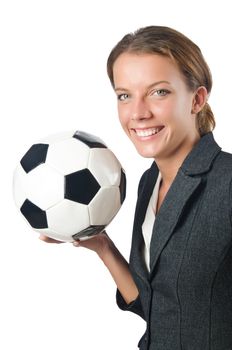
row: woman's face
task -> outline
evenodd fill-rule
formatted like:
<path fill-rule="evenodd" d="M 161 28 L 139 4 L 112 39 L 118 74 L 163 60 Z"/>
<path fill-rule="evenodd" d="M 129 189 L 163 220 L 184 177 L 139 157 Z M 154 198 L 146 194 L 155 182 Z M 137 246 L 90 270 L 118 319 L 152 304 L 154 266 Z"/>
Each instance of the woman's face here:
<path fill-rule="evenodd" d="M 194 144 L 200 137 L 195 125 L 195 120 L 196 114 L 192 112 L 196 101 L 196 93 L 189 90 L 181 73 L 178 67 L 170 58 L 155 54 L 149 54 L 123 53 L 116 60 L 113 67 L 113 73 L 115 90 L 118 100 L 118 110 L 120 122 L 124 130 L 140 154 L 145 157 L 158 159 L 171 157 L 178 152 L 183 151 L 188 148 L 190 144 Z"/>

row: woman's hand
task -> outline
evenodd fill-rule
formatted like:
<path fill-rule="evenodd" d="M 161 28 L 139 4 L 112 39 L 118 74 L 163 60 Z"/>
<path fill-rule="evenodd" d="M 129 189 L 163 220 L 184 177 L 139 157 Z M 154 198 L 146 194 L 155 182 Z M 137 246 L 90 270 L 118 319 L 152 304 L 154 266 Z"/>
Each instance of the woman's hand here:
<path fill-rule="evenodd" d="M 42 234 L 40 234 L 39 239 L 47 243 L 58 243 L 56 244 L 64 243 L 64 242 L 57 240 L 53 239 Z"/>
<path fill-rule="evenodd" d="M 74 241 L 73 244 L 76 247 L 83 247 L 91 250 L 97 253 L 100 258 L 103 259 L 104 255 L 105 255 L 112 245 L 113 243 L 105 231 L 102 231 L 104 232 L 95 235 L 90 238 L 87 239 Z"/>
<path fill-rule="evenodd" d="M 106 254 L 107 249 L 109 249 L 112 244 L 112 242 L 108 236 L 105 231 L 103 232 L 98 234 L 87 239 L 79 240 L 74 241 L 73 244 L 75 247 L 84 247 L 91 250 L 96 252 L 102 259 L 105 252 Z M 66 243 L 46 236 L 42 234 L 40 234 L 39 239 L 47 243 L 57 243 L 55 244 Z"/>

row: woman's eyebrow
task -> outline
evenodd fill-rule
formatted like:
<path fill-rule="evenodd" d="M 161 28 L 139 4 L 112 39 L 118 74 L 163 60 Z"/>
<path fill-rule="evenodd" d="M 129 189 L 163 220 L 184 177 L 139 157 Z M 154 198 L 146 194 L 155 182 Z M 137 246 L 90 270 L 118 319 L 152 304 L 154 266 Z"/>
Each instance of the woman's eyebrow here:
<path fill-rule="evenodd" d="M 170 85 L 171 83 L 168 81 L 164 80 L 160 80 L 160 81 L 155 82 L 151 84 L 147 87 L 149 89 L 156 86 L 157 85 L 162 84 L 160 83 L 165 83 Z M 115 87 L 115 89 L 113 89 L 117 92 L 118 91 L 123 91 L 128 92 L 129 90 L 125 88 L 121 87 Z"/>

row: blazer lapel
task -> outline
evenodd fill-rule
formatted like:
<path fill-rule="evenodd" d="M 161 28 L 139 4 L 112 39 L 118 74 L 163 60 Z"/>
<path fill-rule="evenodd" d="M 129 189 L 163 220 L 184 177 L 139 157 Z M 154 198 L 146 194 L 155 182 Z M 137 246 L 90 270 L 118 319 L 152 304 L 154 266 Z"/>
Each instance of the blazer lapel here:
<path fill-rule="evenodd" d="M 212 163 L 219 153 L 221 149 L 217 144 L 214 139 L 212 132 L 210 132 L 202 137 L 197 144 L 187 156 L 180 168 L 164 200 L 156 217 L 154 225 L 150 248 L 150 268 L 151 274 L 155 267 L 161 252 L 173 233 L 174 229 L 178 222 L 184 209 L 194 192 L 198 190 L 203 179 L 201 175 L 208 172 L 212 166 Z"/>
<path fill-rule="evenodd" d="M 150 247 L 150 274 L 154 270 L 155 266 L 160 255 L 164 247 L 170 238 L 174 230 L 174 229 L 180 218 L 184 208 L 190 198 L 193 194 L 199 187 L 201 183 L 201 177 L 190 177 L 185 175 L 180 169 L 167 194 L 158 212 L 154 223 L 152 237 Z"/>
<path fill-rule="evenodd" d="M 148 171 L 141 185 L 142 188 L 139 192 L 138 200 L 135 213 L 135 218 L 134 222 L 132 242 L 130 260 L 130 264 L 132 269 L 134 269 L 137 274 L 144 280 L 149 280 L 149 274 L 143 257 L 144 241 L 142 231 L 142 226 L 145 216 L 148 204 L 155 184 L 158 176 L 159 170 L 155 162 L 154 162 L 151 167 Z"/>

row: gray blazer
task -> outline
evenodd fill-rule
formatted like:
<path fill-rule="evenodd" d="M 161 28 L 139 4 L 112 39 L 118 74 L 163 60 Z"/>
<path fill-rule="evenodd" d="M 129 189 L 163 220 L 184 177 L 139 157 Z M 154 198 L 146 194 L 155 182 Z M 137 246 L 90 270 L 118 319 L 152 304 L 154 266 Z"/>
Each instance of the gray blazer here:
<path fill-rule="evenodd" d="M 147 322 L 147 329 L 138 346 L 142 350 L 232 350 L 232 192 L 231 188 L 232 176 L 232 155 L 221 150 L 214 140 L 211 132 L 201 138 L 199 142 L 187 156 L 179 170 L 160 208 L 154 224 L 150 250 L 150 273 L 147 272 L 142 255 L 144 243 L 141 228 L 145 215 L 148 203 L 158 175 L 158 168 L 154 162 L 149 170 L 144 173 L 140 181 L 134 223 L 130 260 L 130 268 L 139 290 L 139 296 L 132 304 L 127 305 L 117 290 L 117 303 L 121 309 L 131 311 L 141 316 Z"/>

